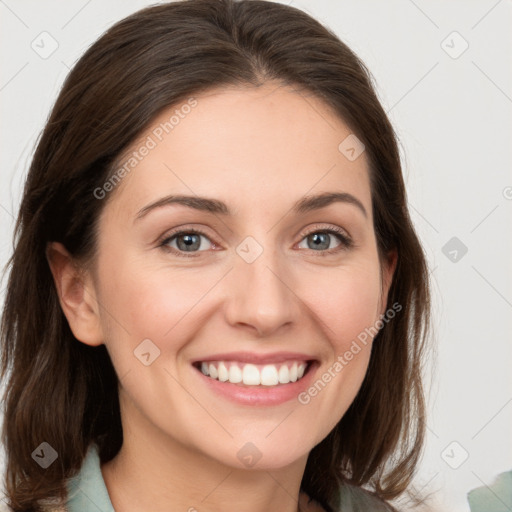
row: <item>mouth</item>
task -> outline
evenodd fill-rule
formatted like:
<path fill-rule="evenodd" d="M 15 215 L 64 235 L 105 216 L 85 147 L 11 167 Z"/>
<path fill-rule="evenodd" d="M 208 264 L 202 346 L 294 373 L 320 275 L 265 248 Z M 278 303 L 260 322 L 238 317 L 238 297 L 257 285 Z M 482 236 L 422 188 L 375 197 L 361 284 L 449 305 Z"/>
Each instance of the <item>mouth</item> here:
<path fill-rule="evenodd" d="M 251 387 L 268 388 L 286 385 L 300 381 L 309 371 L 315 360 L 306 360 L 290 359 L 275 363 L 259 364 L 233 360 L 219 360 L 197 361 L 192 365 L 205 376 L 213 380 L 232 384 L 244 387 Z"/>

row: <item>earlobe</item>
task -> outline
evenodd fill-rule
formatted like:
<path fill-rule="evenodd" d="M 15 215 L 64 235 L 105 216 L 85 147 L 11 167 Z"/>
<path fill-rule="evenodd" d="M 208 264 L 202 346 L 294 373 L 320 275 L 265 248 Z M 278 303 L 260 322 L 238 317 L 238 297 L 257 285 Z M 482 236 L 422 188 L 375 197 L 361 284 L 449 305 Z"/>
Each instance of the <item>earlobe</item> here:
<path fill-rule="evenodd" d="M 64 246 L 58 242 L 49 242 L 46 249 L 46 256 L 54 281 L 60 304 L 64 314 L 75 337 L 80 341 L 88 345 L 97 346 L 103 344 L 103 337 L 95 291 L 92 285 L 92 280 L 88 278 L 87 273 L 81 270 Z"/>

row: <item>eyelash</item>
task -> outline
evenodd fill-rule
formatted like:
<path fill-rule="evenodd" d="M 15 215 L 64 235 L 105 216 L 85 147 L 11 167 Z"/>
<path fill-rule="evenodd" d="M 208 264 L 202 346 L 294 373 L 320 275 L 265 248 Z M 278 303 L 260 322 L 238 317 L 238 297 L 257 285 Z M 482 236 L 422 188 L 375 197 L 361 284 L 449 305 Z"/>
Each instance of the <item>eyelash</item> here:
<path fill-rule="evenodd" d="M 311 251 L 317 253 L 317 256 L 322 257 L 328 256 L 341 251 L 353 248 L 355 244 L 351 238 L 342 230 L 336 227 L 330 227 L 332 228 L 321 229 L 317 229 L 304 233 L 300 241 L 309 236 L 316 233 L 325 233 L 333 235 L 340 241 L 340 245 L 332 249 L 321 251 Z M 187 234 L 194 234 L 203 236 L 207 238 L 211 241 L 208 235 L 203 231 L 195 229 L 182 229 L 176 232 L 172 232 L 159 242 L 159 247 L 163 249 L 164 251 L 173 253 L 181 257 L 198 257 L 203 251 L 192 252 L 188 254 L 184 251 L 181 251 L 174 248 L 170 248 L 168 245 L 172 240 L 180 235 Z"/>

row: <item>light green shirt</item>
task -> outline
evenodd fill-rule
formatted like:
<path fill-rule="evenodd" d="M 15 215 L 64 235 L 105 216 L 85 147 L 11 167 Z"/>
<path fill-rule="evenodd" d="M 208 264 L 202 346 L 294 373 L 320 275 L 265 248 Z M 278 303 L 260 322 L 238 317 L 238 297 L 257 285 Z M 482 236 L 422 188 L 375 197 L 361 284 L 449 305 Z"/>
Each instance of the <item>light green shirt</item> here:
<path fill-rule="evenodd" d="M 67 508 L 69 512 L 115 512 L 108 493 L 101 471 L 100 461 L 97 447 L 93 442 L 90 446 L 79 473 L 77 476 L 69 481 L 67 486 L 68 492 L 68 499 Z"/>
<path fill-rule="evenodd" d="M 468 492 L 468 501 L 470 506 L 471 512 L 508 512 L 512 510 L 512 470 L 500 474 L 492 485 L 479 487 Z"/>

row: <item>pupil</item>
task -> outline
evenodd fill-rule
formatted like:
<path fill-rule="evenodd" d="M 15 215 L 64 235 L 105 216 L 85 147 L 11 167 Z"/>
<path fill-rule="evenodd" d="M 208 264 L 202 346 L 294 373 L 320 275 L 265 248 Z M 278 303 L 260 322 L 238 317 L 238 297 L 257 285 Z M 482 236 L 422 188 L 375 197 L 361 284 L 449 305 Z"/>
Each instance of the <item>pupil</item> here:
<path fill-rule="evenodd" d="M 325 247 L 322 248 L 328 248 L 329 242 L 327 235 L 328 234 L 319 234 L 317 233 L 312 235 L 313 237 L 314 243 L 316 248 L 323 244 Z M 322 239 L 323 236 L 323 241 Z"/>
<path fill-rule="evenodd" d="M 199 236 L 194 234 L 191 234 L 187 235 L 182 235 L 182 236 L 178 238 L 178 245 L 182 245 L 180 243 L 182 240 L 186 251 L 186 249 L 194 248 L 192 249 L 198 249 L 200 244 Z M 181 250 L 184 247 L 180 247 Z"/>

